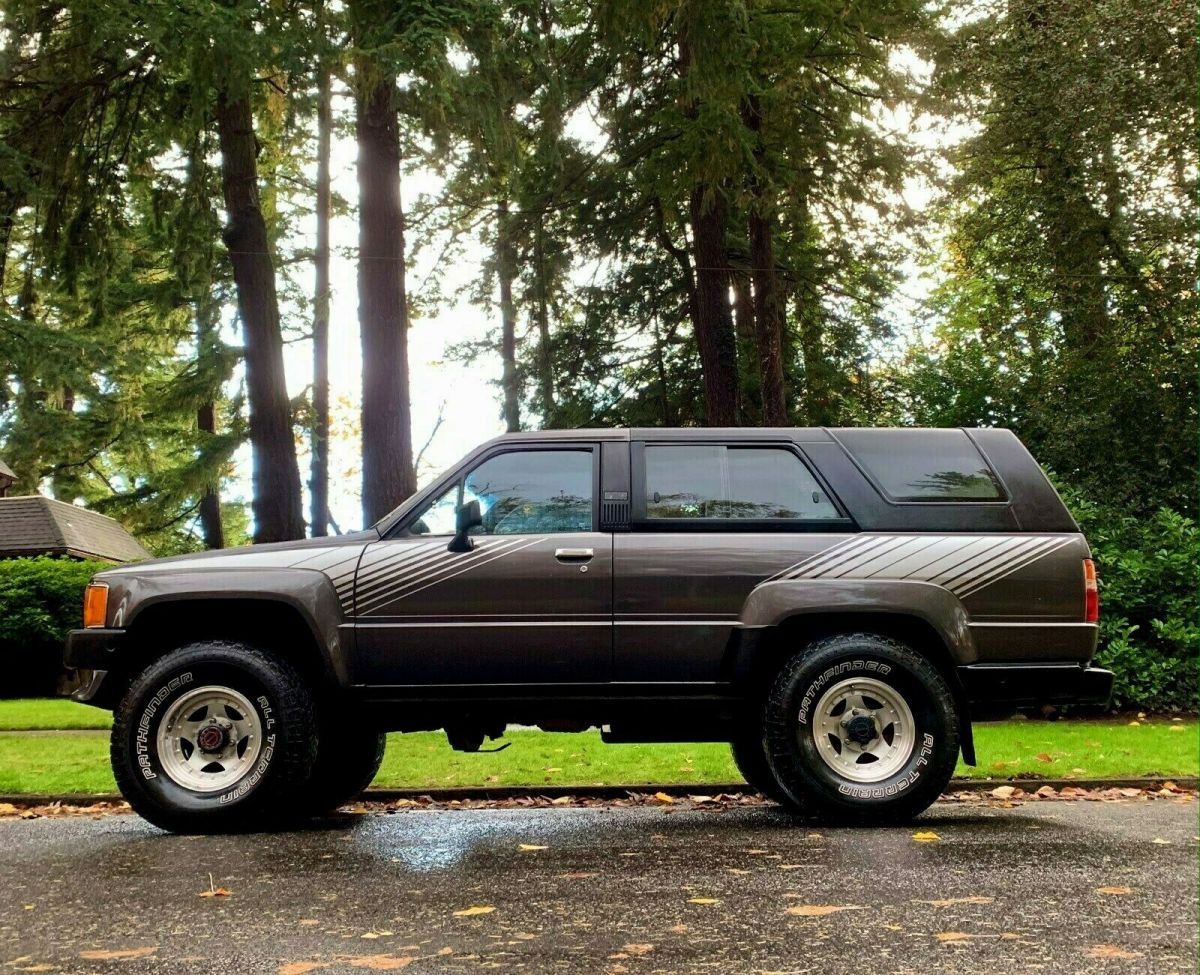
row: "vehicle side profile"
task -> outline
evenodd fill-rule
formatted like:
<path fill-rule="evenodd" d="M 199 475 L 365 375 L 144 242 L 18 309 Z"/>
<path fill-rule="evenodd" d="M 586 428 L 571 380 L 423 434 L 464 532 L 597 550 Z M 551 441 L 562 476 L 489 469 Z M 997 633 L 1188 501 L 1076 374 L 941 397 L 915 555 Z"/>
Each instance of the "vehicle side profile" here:
<path fill-rule="evenodd" d="M 378 770 L 386 732 L 444 729 L 453 747 L 471 752 L 515 722 L 565 732 L 598 727 L 609 742 L 727 741 L 748 783 L 789 809 L 838 821 L 879 822 L 909 818 L 925 809 L 945 788 L 959 756 L 975 764 L 971 722 L 1024 708 L 1108 702 L 1113 675 L 1090 665 L 1097 639 L 1097 583 L 1087 542 L 1035 460 L 1011 432 L 998 429 L 694 429 L 553 430 L 507 435 L 484 444 L 378 524 L 355 534 L 153 560 L 100 572 L 86 593 L 85 627 L 68 635 L 65 662 L 86 672 L 77 699 L 114 711 L 111 754 L 118 785 L 137 813 L 168 830 L 207 831 L 261 827 L 298 811 L 316 814 L 337 806 L 364 788 Z"/>

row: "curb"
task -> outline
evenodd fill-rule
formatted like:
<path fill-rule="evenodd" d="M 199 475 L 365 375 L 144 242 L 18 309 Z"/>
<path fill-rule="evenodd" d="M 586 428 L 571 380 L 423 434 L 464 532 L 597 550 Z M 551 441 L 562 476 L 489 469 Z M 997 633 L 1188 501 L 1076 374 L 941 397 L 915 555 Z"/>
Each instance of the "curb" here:
<path fill-rule="evenodd" d="M 601 800 L 627 798 L 632 794 L 652 794 L 660 792 L 673 797 L 745 793 L 754 791 L 744 783 L 723 784 L 596 786 L 563 787 L 553 786 L 466 787 L 433 789 L 368 789 L 359 797 L 364 801 L 384 803 L 424 798 L 443 803 L 455 801 L 557 798 L 566 796 Z M 1158 790 L 1168 781 L 1182 789 L 1193 790 L 1200 788 L 1200 777 L 1163 777 L 1147 778 L 1099 779 L 952 779 L 945 790 L 946 794 L 969 792 L 988 792 L 999 786 L 1010 786 L 1032 793 L 1045 785 L 1058 790 L 1069 787 L 1097 790 L 1119 788 Z M 0 803 L 27 806 L 60 804 L 78 806 L 87 806 L 123 802 L 123 798 L 117 793 L 98 794 L 0 794 Z"/>

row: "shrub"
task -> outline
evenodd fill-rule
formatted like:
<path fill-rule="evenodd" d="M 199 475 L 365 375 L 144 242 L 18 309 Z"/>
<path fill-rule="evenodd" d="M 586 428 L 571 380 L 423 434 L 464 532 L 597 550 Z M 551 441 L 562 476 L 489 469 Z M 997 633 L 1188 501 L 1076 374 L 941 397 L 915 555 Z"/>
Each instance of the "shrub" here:
<path fill-rule="evenodd" d="M 81 625 L 82 596 L 84 587 L 94 573 L 109 566 L 103 563 L 41 557 L 0 560 L 0 656 L 4 669 L 4 678 L 0 683 L 0 696 L 8 697 L 53 694 L 62 672 L 62 650 L 66 632 Z"/>
<path fill-rule="evenodd" d="M 1200 689 L 1200 531 L 1193 519 L 1165 507 L 1143 517 L 1093 503 L 1068 488 L 1062 493 L 1093 548 L 1100 582 L 1101 604 L 1100 648 L 1096 660 L 1115 672 L 1114 706 L 1158 709 L 1196 711 Z"/>

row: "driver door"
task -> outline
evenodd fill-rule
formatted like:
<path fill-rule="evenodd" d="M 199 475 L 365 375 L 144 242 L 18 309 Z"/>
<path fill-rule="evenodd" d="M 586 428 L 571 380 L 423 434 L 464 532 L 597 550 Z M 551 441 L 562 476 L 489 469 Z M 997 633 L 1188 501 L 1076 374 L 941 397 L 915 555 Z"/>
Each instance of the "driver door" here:
<path fill-rule="evenodd" d="M 374 685 L 436 685 L 594 683 L 609 680 L 612 643 L 612 536 L 598 531 L 597 492 L 599 457 L 597 444 L 503 445 L 449 483 L 424 510 L 403 521 L 389 537 L 368 546 L 359 565 L 355 585 L 356 682 Z M 470 530 L 474 547 L 468 552 L 448 552 L 459 505 L 474 500 L 479 501 L 484 524 Z"/>

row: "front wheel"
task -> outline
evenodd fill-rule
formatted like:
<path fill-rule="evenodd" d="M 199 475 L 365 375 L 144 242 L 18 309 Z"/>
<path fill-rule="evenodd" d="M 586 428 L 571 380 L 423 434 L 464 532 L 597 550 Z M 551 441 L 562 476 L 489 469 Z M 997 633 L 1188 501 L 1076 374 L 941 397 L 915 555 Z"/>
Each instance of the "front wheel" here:
<path fill-rule="evenodd" d="M 301 806 L 306 811 L 314 815 L 326 814 L 355 798 L 368 787 L 379 771 L 385 754 L 386 735 L 373 727 L 358 725 L 351 709 L 330 707 L 320 725 L 320 738 L 316 763 Z"/>
<path fill-rule="evenodd" d="M 959 748 L 958 716 L 952 691 L 933 663 L 903 643 L 874 633 L 838 634 L 810 644 L 784 665 L 769 691 L 764 716 L 767 762 L 785 792 L 797 798 L 806 811 L 831 821 L 864 823 L 904 821 L 924 810 L 938 798 L 954 771 Z"/>
<path fill-rule="evenodd" d="M 171 831 L 208 833 L 261 828 L 292 815 L 292 806 L 312 773 L 317 741 L 311 697 L 295 671 L 283 661 L 254 648 L 235 643 L 205 642 L 182 647 L 153 663 L 135 679 L 115 712 L 111 738 L 111 760 L 118 787 L 135 812 L 154 824 Z"/>

